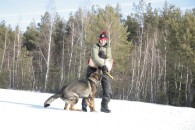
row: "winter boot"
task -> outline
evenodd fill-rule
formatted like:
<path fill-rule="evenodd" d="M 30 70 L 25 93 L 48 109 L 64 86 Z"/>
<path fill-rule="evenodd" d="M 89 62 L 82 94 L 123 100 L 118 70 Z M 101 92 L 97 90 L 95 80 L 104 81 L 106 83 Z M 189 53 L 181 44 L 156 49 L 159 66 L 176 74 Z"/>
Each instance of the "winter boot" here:
<path fill-rule="evenodd" d="M 101 112 L 110 113 L 111 113 L 111 110 L 108 109 L 108 102 L 106 100 L 105 102 L 103 98 L 101 105 Z"/>
<path fill-rule="evenodd" d="M 111 109 L 110 111 L 109 109 L 105 107 L 101 107 L 101 112 L 110 113 L 111 113 Z"/>
<path fill-rule="evenodd" d="M 108 102 L 111 100 L 109 98 L 105 98 L 105 96 L 102 100 L 101 104 L 101 108 L 100 111 L 103 112 L 107 113 L 111 113 L 111 110 L 108 109 Z"/>
<path fill-rule="evenodd" d="M 83 106 L 82 107 L 82 111 L 87 112 L 87 108 Z"/>
<path fill-rule="evenodd" d="M 87 112 L 87 103 L 85 98 L 83 98 L 82 103 L 82 111 Z"/>

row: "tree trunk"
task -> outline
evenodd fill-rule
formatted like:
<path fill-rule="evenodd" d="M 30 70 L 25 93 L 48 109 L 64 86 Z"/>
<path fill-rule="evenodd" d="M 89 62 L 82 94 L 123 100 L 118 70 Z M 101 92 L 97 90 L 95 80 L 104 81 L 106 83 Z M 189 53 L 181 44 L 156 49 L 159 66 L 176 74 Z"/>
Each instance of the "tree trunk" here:
<path fill-rule="evenodd" d="M 45 80 L 44 91 L 48 90 L 47 89 L 47 85 L 49 74 L 50 68 L 50 64 L 51 50 L 51 44 L 52 40 L 51 42 L 52 38 L 51 39 L 52 35 L 52 24 L 49 32 L 49 36 L 48 47 L 48 52 L 46 66 L 46 71 Z"/>
<path fill-rule="evenodd" d="M 6 30 L 5 35 L 5 39 L 4 46 L 2 59 L 0 69 L 0 74 L 2 70 L 2 69 L 5 56 L 5 54 L 7 46 L 7 40 L 8 30 Z"/>
<path fill-rule="evenodd" d="M 73 31 L 71 35 L 72 35 L 71 38 L 71 42 L 70 51 L 69 60 L 68 73 L 68 83 L 70 81 L 71 69 L 72 62 L 73 52 L 74 38 L 74 34 L 75 36 L 74 31 L 74 24 L 72 29 Z"/>
<path fill-rule="evenodd" d="M 64 38 L 63 36 L 63 41 L 62 52 L 62 56 L 61 60 L 62 58 L 61 67 L 61 74 L 60 78 L 61 77 L 59 89 L 60 88 L 63 86 L 64 76 L 64 57 L 65 59 L 64 52 L 65 54 L 64 50 L 65 42 L 64 43 Z"/>

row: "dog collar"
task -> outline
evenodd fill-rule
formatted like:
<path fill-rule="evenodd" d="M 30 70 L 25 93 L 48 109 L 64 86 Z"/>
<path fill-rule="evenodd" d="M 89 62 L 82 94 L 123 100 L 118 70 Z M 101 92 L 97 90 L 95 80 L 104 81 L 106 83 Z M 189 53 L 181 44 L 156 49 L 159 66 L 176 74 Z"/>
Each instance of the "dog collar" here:
<path fill-rule="evenodd" d="M 98 84 L 98 82 L 95 78 L 89 77 L 88 79 L 95 83 L 96 84 Z"/>

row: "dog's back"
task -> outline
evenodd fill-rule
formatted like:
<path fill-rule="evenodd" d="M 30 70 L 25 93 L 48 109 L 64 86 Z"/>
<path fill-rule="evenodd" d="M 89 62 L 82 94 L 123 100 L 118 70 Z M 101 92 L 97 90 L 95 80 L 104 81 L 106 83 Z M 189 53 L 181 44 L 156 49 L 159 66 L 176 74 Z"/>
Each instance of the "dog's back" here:
<path fill-rule="evenodd" d="M 79 80 L 75 82 L 74 82 L 66 87 L 63 92 L 63 96 L 66 97 L 67 93 L 69 95 L 68 93 L 76 93 L 80 98 L 89 97 L 89 96 L 91 92 L 91 88 L 88 82 L 89 81 L 82 79 L 84 80 Z"/>

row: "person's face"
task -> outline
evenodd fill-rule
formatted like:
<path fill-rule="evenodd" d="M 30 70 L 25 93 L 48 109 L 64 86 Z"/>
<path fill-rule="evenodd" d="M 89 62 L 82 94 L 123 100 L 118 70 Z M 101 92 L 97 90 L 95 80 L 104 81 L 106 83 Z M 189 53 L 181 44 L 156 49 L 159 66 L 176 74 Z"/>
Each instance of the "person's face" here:
<path fill-rule="evenodd" d="M 106 44 L 107 40 L 105 39 L 101 39 L 100 42 L 101 46 L 104 46 Z"/>

